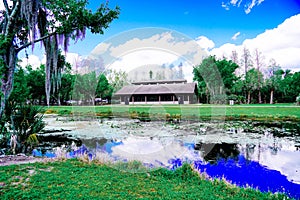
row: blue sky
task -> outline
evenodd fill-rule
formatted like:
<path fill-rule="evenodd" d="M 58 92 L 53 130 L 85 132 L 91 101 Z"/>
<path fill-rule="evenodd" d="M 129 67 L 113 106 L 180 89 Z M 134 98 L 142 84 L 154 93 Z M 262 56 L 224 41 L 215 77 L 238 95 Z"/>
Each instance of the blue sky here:
<path fill-rule="evenodd" d="M 146 64 L 167 65 L 177 63 L 184 57 L 189 57 L 188 52 L 193 52 L 194 42 L 204 50 L 206 55 L 214 55 L 218 58 L 230 58 L 233 50 L 237 52 L 240 60 L 244 48 L 248 48 L 252 55 L 257 48 L 263 55 L 263 67 L 268 68 L 271 59 L 275 59 L 276 63 L 284 69 L 290 69 L 294 71 L 300 71 L 300 1 L 296 0 L 142 0 L 110 0 L 108 5 L 112 8 L 118 5 L 121 10 L 119 18 L 113 21 L 103 35 L 93 35 L 87 31 L 85 39 L 76 43 L 71 41 L 67 55 L 67 59 L 73 66 L 85 59 L 94 59 L 95 56 L 104 60 L 105 68 L 107 64 L 124 69 L 128 69 L 133 66 L 137 67 Z M 198 58 L 205 54 L 197 50 L 192 53 L 199 56 L 188 64 L 186 61 L 183 66 L 187 77 L 192 77 L 192 66 L 200 64 Z M 45 64 L 45 58 L 35 49 L 34 55 L 32 55 L 22 63 L 39 66 L 41 62 Z M 173 51 L 172 55 L 165 52 L 143 51 L 136 52 L 136 55 L 129 55 L 129 51 L 133 51 L 132 47 L 140 48 L 149 45 L 153 48 L 159 47 L 169 51 Z M 89 8 L 95 10 L 102 1 L 90 0 Z M 182 35 L 193 42 L 179 41 Z M 151 29 L 144 29 L 148 27 L 164 29 L 156 32 Z M 114 59 L 117 63 L 111 64 Z M 179 55 L 174 54 L 181 54 L 181 59 Z"/>
<path fill-rule="evenodd" d="M 258 1 L 254 1 L 256 4 L 247 15 L 245 10 L 246 6 L 253 0 L 242 0 L 238 7 L 240 1 L 236 1 L 216 0 L 153 0 L 143 1 L 121 0 L 110 0 L 109 4 L 111 7 L 118 5 L 121 9 L 120 17 L 111 24 L 110 28 L 106 30 L 104 35 L 93 35 L 88 33 L 84 41 L 80 41 L 74 45 L 71 42 L 70 51 L 85 55 L 89 53 L 97 44 L 104 41 L 108 38 L 127 30 L 146 27 L 161 27 L 178 31 L 195 40 L 199 36 L 204 35 L 213 41 L 217 47 L 229 42 L 235 44 L 240 44 L 246 39 L 253 38 L 262 33 L 266 30 L 275 28 L 286 19 L 300 13 L 300 3 L 296 0 L 264 0 L 258 5 Z M 90 8 L 95 9 L 100 1 L 90 1 Z M 231 39 L 234 34 L 240 32 L 236 40 Z"/>

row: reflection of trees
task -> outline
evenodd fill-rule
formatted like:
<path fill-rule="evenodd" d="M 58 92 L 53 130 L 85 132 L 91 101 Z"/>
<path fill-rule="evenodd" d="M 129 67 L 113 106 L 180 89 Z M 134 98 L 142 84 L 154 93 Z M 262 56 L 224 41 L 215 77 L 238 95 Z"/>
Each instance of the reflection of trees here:
<path fill-rule="evenodd" d="M 246 158 L 248 161 L 253 154 L 254 154 L 256 145 L 254 144 L 246 144 Z M 258 156 L 260 156 L 260 152 L 259 151 Z M 259 145 L 259 150 L 260 148 L 260 143 Z"/>
<path fill-rule="evenodd" d="M 227 160 L 227 159 L 231 158 L 236 159 L 240 153 L 237 144 L 233 144 L 223 143 L 219 144 L 209 143 L 198 143 L 200 144 L 196 144 L 195 147 L 196 150 L 200 150 L 203 154 L 204 158 L 204 160 L 212 163 L 216 163 L 218 160 L 223 159 Z"/>

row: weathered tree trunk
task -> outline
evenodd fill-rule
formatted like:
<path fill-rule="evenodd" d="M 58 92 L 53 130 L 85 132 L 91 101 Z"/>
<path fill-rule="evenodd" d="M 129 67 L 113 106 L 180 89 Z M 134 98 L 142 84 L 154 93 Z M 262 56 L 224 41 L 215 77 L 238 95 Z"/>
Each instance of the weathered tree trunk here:
<path fill-rule="evenodd" d="M 270 104 L 271 104 L 275 103 L 273 101 L 274 89 L 271 89 L 270 96 Z"/>
<path fill-rule="evenodd" d="M 249 89 L 247 97 L 247 104 L 250 104 L 251 100 L 251 93 Z"/>
<path fill-rule="evenodd" d="M 58 91 L 58 99 L 57 100 L 58 106 L 61 106 L 60 93 Z"/>
<path fill-rule="evenodd" d="M 1 81 L 1 92 L 2 94 L 1 99 L 0 114 L 0 118 L 4 117 L 3 116 L 6 104 L 7 101 L 13 89 L 13 85 L 14 73 L 16 65 L 17 52 L 14 47 L 14 45 L 11 45 L 7 50 L 6 54 L 4 54 L 0 55 L 0 59 L 4 60 L 3 61 L 2 67 L 5 69 L 3 69 L 4 73 L 2 74 Z"/>
<path fill-rule="evenodd" d="M 260 87 L 258 90 L 258 101 L 260 105 L 262 103 L 261 92 Z"/>

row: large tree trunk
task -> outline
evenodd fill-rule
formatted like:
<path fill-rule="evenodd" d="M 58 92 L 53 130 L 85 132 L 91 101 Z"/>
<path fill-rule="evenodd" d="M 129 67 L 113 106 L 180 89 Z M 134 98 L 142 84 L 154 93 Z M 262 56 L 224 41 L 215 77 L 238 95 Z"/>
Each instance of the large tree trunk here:
<path fill-rule="evenodd" d="M 261 92 L 260 87 L 258 90 L 258 101 L 260 105 L 262 103 Z"/>
<path fill-rule="evenodd" d="M 270 96 L 270 104 L 271 104 L 275 103 L 273 101 L 274 89 L 271 89 Z"/>
<path fill-rule="evenodd" d="M 249 89 L 247 97 L 247 104 L 250 104 L 251 100 L 251 93 Z"/>
<path fill-rule="evenodd" d="M 2 54 L 0 55 L 0 59 L 2 59 L 3 63 L 2 65 L 3 69 L 4 72 L 2 73 L 1 82 L 1 90 L 2 96 L 0 97 L 1 99 L 0 114 L 0 118 L 2 118 L 5 110 L 6 103 L 13 89 L 13 85 L 14 73 L 16 65 L 17 52 L 16 51 L 13 44 L 7 50 L 6 54 Z"/>

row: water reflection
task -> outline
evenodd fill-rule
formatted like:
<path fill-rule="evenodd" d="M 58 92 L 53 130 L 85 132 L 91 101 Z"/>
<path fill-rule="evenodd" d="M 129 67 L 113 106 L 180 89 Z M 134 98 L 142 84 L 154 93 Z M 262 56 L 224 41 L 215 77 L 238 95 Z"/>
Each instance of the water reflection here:
<path fill-rule="evenodd" d="M 112 147 L 110 154 L 123 160 L 137 160 L 141 161 L 147 165 L 158 166 L 163 166 L 172 169 L 181 166 L 182 162 L 189 162 L 194 164 L 195 168 L 201 172 L 205 172 L 210 176 L 220 178 L 224 177 L 231 182 L 240 186 L 250 186 L 265 191 L 280 192 L 284 192 L 293 197 L 300 198 L 300 159 L 300 152 L 295 150 L 295 146 L 290 146 L 288 142 L 286 143 L 281 140 L 275 140 L 271 145 L 262 141 L 257 144 L 219 143 L 184 143 L 180 140 L 165 144 L 156 138 L 131 137 Z"/>
<path fill-rule="evenodd" d="M 209 162 L 212 164 L 217 163 L 219 159 L 224 159 L 226 160 L 230 158 L 236 160 L 240 152 L 237 144 L 221 143 L 199 143 L 195 144 L 195 150 L 199 150 L 204 160 Z"/>
<path fill-rule="evenodd" d="M 96 151 L 100 151 L 105 152 L 115 160 L 129 161 L 130 160 L 137 160 L 142 162 L 147 166 L 161 166 L 173 169 L 179 166 L 184 162 L 193 163 L 196 169 L 202 172 L 205 171 L 209 176 L 221 178 L 226 177 L 229 181 L 241 186 L 251 186 L 259 189 L 263 191 L 282 192 L 287 192 L 290 196 L 300 199 L 300 154 L 299 149 L 300 139 L 298 129 L 283 127 L 290 130 L 291 134 L 286 134 L 282 127 L 276 127 L 280 130 L 280 137 L 277 137 L 273 129 L 269 128 L 265 129 L 261 128 L 255 131 L 247 132 L 245 128 L 240 124 L 238 129 L 229 128 L 228 131 L 219 132 L 217 128 L 210 132 L 205 129 L 199 132 L 199 124 L 192 124 L 188 126 L 182 126 L 175 129 L 162 123 L 139 123 L 123 121 L 109 121 L 93 128 L 89 129 L 77 130 L 74 133 L 77 137 L 82 138 L 82 142 L 87 148 L 73 152 L 72 156 L 76 156 L 76 154 L 87 153 L 93 160 Z M 254 126 L 248 129 L 254 130 Z M 207 127 L 212 126 L 209 123 Z"/>

